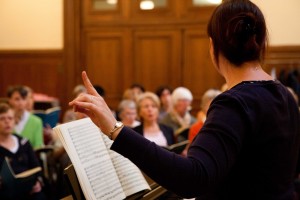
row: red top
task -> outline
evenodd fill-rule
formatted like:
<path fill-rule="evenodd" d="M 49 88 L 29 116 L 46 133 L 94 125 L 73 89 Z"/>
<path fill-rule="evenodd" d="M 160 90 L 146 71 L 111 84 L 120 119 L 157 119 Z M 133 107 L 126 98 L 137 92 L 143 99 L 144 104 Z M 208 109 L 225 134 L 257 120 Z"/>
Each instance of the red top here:
<path fill-rule="evenodd" d="M 203 125 L 203 122 L 201 121 L 199 121 L 197 122 L 190 127 L 188 138 L 189 141 L 192 142 L 194 138 L 199 132 Z"/>

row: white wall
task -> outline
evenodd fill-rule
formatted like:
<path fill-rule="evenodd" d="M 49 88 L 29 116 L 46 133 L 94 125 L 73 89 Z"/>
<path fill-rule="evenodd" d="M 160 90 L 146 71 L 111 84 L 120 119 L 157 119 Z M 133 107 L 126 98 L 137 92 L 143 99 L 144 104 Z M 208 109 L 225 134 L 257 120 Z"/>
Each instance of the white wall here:
<path fill-rule="evenodd" d="M 63 49 L 63 0 L 0 0 L 0 50 L 49 49 Z M 270 45 L 274 46 L 289 45 L 300 45 L 300 0 L 251 0 L 259 6 L 265 15 L 269 31 Z"/>
<path fill-rule="evenodd" d="M 0 49 L 3 50 L 46 49 L 63 49 L 63 0 L 0 0 Z"/>
<path fill-rule="evenodd" d="M 274 46 L 291 45 L 300 45 L 300 0 L 251 0 L 257 5 L 258 5 L 263 12 L 265 16 L 269 33 L 270 45 Z"/>

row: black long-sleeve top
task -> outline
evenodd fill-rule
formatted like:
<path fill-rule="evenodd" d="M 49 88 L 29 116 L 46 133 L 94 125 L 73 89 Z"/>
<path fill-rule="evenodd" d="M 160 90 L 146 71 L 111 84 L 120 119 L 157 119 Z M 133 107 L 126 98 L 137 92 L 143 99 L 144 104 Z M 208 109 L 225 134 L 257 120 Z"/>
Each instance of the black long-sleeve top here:
<path fill-rule="evenodd" d="M 139 168 L 159 184 L 183 197 L 198 197 L 198 199 L 260 199 L 285 200 L 292 199 L 293 193 L 293 184 L 300 140 L 300 126 L 298 106 L 289 92 L 283 85 L 276 81 L 247 81 L 239 84 L 215 98 L 210 106 L 205 124 L 190 146 L 187 158 L 167 151 L 159 147 L 128 128 L 123 128 L 111 148 L 133 161 Z"/>

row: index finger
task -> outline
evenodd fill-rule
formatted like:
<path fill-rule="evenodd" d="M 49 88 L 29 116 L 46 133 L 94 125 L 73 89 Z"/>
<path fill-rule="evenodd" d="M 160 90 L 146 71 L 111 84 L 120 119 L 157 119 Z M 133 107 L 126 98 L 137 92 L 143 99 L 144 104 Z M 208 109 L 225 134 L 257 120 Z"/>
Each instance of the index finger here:
<path fill-rule="evenodd" d="M 93 86 L 87 75 L 87 74 L 84 70 L 82 73 L 82 79 L 85 86 L 87 90 L 87 93 L 95 96 L 99 96 L 99 95 Z"/>

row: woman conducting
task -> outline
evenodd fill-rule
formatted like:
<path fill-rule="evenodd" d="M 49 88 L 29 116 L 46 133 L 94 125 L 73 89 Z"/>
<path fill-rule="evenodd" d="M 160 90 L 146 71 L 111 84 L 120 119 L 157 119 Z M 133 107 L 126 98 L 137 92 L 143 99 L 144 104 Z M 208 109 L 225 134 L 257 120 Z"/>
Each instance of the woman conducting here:
<path fill-rule="evenodd" d="M 81 75 L 89 94 L 82 94 L 70 103 L 76 111 L 86 113 L 100 129 L 114 140 L 111 149 L 123 155 L 128 158 L 157 183 L 183 197 L 202 199 L 258 199 L 287 200 L 293 198 L 293 184 L 299 148 L 299 111 L 294 99 L 286 88 L 282 84 L 275 80 L 262 69 L 261 64 L 266 46 L 267 34 L 264 16 L 258 7 L 249 0 L 227 0 L 216 8 L 208 24 L 208 34 L 210 42 L 210 54 L 215 67 L 225 79 L 229 89 L 213 100 L 208 111 L 206 120 L 203 127 L 190 146 L 187 157 L 183 157 L 167 151 L 146 139 L 129 128 L 123 126 L 117 122 L 104 100 L 97 94 L 84 71 Z"/>

